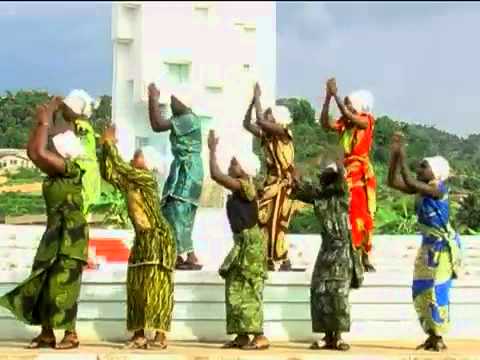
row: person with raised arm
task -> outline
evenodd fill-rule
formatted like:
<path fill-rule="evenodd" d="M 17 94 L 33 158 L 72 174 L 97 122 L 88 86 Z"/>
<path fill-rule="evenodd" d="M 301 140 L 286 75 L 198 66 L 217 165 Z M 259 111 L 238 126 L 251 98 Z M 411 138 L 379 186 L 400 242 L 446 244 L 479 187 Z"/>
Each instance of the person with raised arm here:
<path fill-rule="evenodd" d="M 162 132 L 169 131 L 171 148 L 174 159 L 171 165 L 168 177 L 164 185 L 162 199 L 162 212 L 173 228 L 176 241 L 177 254 L 176 269 L 181 270 L 201 270 L 202 266 L 199 262 L 194 250 L 192 235 L 194 223 L 202 190 L 204 175 L 203 165 L 201 156 L 202 146 L 201 119 L 192 112 L 191 96 L 187 93 L 178 94 L 170 96 L 170 105 L 173 116 L 169 119 L 165 118 L 159 107 L 160 92 L 152 82 L 149 86 L 149 116 L 151 127 L 154 132 Z"/>
<path fill-rule="evenodd" d="M 392 141 L 390 162 L 387 182 L 389 186 L 406 194 L 417 196 L 416 209 L 418 224 L 422 239 L 414 265 L 412 289 L 413 302 L 421 327 L 428 336 L 425 342 L 417 348 L 432 351 L 441 351 L 447 349 L 442 336 L 447 333 L 450 325 L 450 292 L 453 280 L 459 276 L 462 268 L 462 247 L 459 235 L 454 231 L 449 221 L 449 202 L 447 180 L 450 174 L 450 169 L 448 161 L 440 156 L 426 158 L 419 162 L 416 171 L 416 179 L 411 175 L 408 168 L 402 133 L 395 133 Z"/>
<path fill-rule="evenodd" d="M 343 99 L 339 97 L 335 78 L 327 81 L 325 101 L 322 108 L 320 121 L 324 129 L 337 132 L 339 136 L 339 141 L 343 148 L 344 154 L 344 165 L 346 169 L 346 176 L 350 194 L 350 221 L 352 229 L 352 240 L 356 248 L 360 248 L 363 252 L 362 259 L 366 272 L 372 272 L 376 271 L 370 259 L 374 226 L 374 217 L 376 209 L 376 180 L 372 164 L 370 160 L 370 153 L 373 143 L 375 119 L 372 113 L 373 97 L 371 93 L 365 90 L 356 91 Z M 340 118 L 333 123 L 329 122 L 329 108 L 331 100 L 335 102 L 341 114 Z"/>
<path fill-rule="evenodd" d="M 293 136 L 289 126 L 291 119 L 289 110 L 284 106 L 272 106 L 263 111 L 261 103 L 261 90 L 258 82 L 254 89 L 254 95 L 244 119 L 244 128 L 257 138 L 261 139 L 262 147 L 265 155 L 267 172 L 259 202 L 259 223 L 261 228 L 267 236 L 267 253 L 269 270 L 273 271 L 279 266 L 280 271 L 290 271 L 292 267 L 288 255 L 288 244 L 285 237 L 290 221 L 295 210 L 295 203 L 289 198 L 292 190 L 294 163 L 294 151 Z M 252 123 L 252 113 L 255 109 L 256 123 Z"/>
<path fill-rule="evenodd" d="M 227 201 L 226 207 L 227 215 L 233 234 L 234 245 L 225 259 L 219 270 L 219 274 L 225 281 L 226 312 L 227 334 L 236 334 L 235 339 L 225 344 L 223 348 L 238 348 L 246 350 L 261 350 L 269 347 L 268 339 L 263 335 L 263 297 L 264 283 L 267 277 L 266 250 L 265 236 L 258 226 L 258 214 L 257 193 L 252 178 L 259 168 L 259 160 L 252 154 L 248 157 L 242 154 L 240 162 L 235 156 L 231 159 L 227 175 L 222 172 L 217 162 L 217 149 L 218 141 L 213 130 L 209 132 L 208 145 L 210 152 L 210 170 L 211 178 L 220 185 L 232 192 Z"/>
<path fill-rule="evenodd" d="M 57 96 L 48 103 L 37 107 L 34 126 L 27 147 L 27 154 L 37 168 L 46 174 L 42 190 L 47 212 L 47 226 L 39 245 L 34 259 L 30 276 L 18 286 L 0 298 L 0 305 L 10 310 L 16 318 L 30 325 L 41 325 L 41 333 L 30 342 L 29 349 L 48 347 L 64 350 L 79 347 L 79 341 L 76 329 L 76 323 L 82 273 L 87 264 L 88 252 L 89 228 L 87 220 L 91 205 L 96 201 L 100 190 L 100 177 L 96 155 L 96 143 L 94 131 L 88 120 L 92 112 L 92 99 L 83 90 L 74 90 L 63 100 Z M 57 344 L 54 329 L 64 329 L 65 333 L 62 341 Z M 63 128 L 55 120 L 58 115 L 64 118 Z"/>
<path fill-rule="evenodd" d="M 175 242 L 171 228 L 169 224 L 161 213 L 157 182 L 153 170 L 160 165 L 158 156 L 152 147 L 145 147 L 137 150 L 130 164 L 121 159 L 116 146 L 115 127 L 108 127 L 101 138 L 102 146 L 101 172 L 104 179 L 124 194 L 127 202 L 129 216 L 135 230 L 135 237 L 128 261 L 127 284 L 127 330 L 134 332 L 133 337 L 126 343 L 128 348 L 147 349 L 149 344 L 145 334 L 145 330 L 156 330 L 154 344 L 163 349 L 167 348 L 166 332 L 170 331 L 173 307 L 173 273 L 175 265 Z"/>

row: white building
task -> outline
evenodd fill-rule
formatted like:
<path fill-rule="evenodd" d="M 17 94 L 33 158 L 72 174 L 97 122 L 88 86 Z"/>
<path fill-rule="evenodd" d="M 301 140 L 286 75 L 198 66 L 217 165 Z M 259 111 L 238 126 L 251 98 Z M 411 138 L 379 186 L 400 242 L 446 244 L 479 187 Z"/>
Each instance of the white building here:
<path fill-rule="evenodd" d="M 0 172 L 16 170 L 22 168 L 34 168 L 35 166 L 28 157 L 25 150 L 21 149 L 0 149 Z"/>
<path fill-rule="evenodd" d="M 168 83 L 168 90 L 174 93 L 177 86 L 187 87 L 192 94 L 195 112 L 204 118 L 203 128 L 205 137 L 211 127 L 215 128 L 221 137 L 221 143 L 234 147 L 227 152 L 252 151 L 252 136 L 242 129 L 242 121 L 247 107 L 252 98 L 254 81 L 258 80 L 262 87 L 262 100 L 266 106 L 274 103 L 276 72 L 276 2 L 122 2 L 113 4 L 112 27 L 113 51 L 113 118 L 117 126 L 120 152 L 129 159 L 136 148 L 147 144 L 155 146 L 166 158 L 167 163 L 171 158 L 169 147 L 168 134 L 156 134 L 151 131 L 148 118 L 148 98 L 147 87 L 150 82 L 155 82 L 160 90 Z"/>

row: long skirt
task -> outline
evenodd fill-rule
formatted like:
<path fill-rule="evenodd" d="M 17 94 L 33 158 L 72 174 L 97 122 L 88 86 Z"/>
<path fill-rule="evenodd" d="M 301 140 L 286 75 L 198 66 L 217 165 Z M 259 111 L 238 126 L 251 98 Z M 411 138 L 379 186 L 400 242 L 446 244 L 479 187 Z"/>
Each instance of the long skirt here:
<path fill-rule="evenodd" d="M 59 255 L 51 265 L 43 267 L 39 267 L 34 264 L 34 269 L 29 277 L 17 287 L 0 298 L 0 305 L 7 308 L 14 314 L 16 318 L 30 325 L 41 325 L 45 327 L 56 329 L 63 329 L 72 331 L 75 329 L 78 305 L 78 299 L 80 292 L 82 270 L 85 262 Z"/>
<path fill-rule="evenodd" d="M 176 241 L 177 254 L 182 254 L 193 251 L 194 249 L 192 237 L 194 222 L 197 210 L 197 206 L 195 204 L 177 199 L 172 197 L 168 197 L 162 207 L 162 212 L 165 217 L 173 229 Z"/>
<path fill-rule="evenodd" d="M 350 331 L 350 306 L 349 301 L 350 281 L 336 280 L 325 280 L 317 282 L 315 287 L 311 288 L 311 307 L 312 329 L 314 333 L 339 332 L 346 332 Z"/>
<path fill-rule="evenodd" d="M 147 329 L 167 332 L 170 331 L 174 301 L 173 294 L 173 275 L 171 271 L 165 270 L 161 265 L 143 265 L 133 266 L 129 265 L 127 275 L 127 328 L 130 332 L 142 329 Z"/>
<path fill-rule="evenodd" d="M 259 224 L 265 235 L 267 240 L 267 254 L 269 260 L 276 261 L 280 261 L 288 259 L 288 243 L 285 236 L 292 217 L 295 211 L 294 202 L 290 197 L 292 191 L 292 187 L 283 183 L 279 180 L 269 185 L 265 186 L 264 193 L 259 202 Z"/>
<path fill-rule="evenodd" d="M 227 334 L 263 334 L 263 294 L 264 284 L 267 274 L 266 269 L 265 244 L 264 235 L 257 225 L 255 227 L 234 235 L 234 246 L 225 259 L 220 269 L 219 273 L 225 280 L 225 290 Z"/>
<path fill-rule="evenodd" d="M 424 237 L 422 244 L 418 251 L 414 268 L 414 278 L 412 288 L 412 293 L 415 309 L 421 325 L 426 334 L 433 334 L 440 336 L 448 331 L 450 324 L 449 304 L 450 302 L 450 290 L 452 286 L 453 270 L 450 247 L 448 245 L 447 241 Z"/>

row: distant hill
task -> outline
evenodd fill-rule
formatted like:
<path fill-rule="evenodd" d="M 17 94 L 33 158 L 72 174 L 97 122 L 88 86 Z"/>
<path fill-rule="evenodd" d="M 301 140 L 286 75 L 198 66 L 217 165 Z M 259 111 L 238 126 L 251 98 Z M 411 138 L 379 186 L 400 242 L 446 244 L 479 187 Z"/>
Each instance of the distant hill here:
<path fill-rule="evenodd" d="M 480 233 L 480 134 L 472 135 L 465 139 L 430 126 L 416 125 L 392 119 L 385 115 L 376 118 L 375 137 L 372 156 L 378 181 L 378 209 L 376 219 L 377 231 L 381 233 L 414 233 L 416 221 L 413 209 L 413 199 L 388 188 L 385 183 L 385 178 L 389 156 L 389 142 L 394 131 L 401 130 L 406 136 L 408 144 L 407 153 L 410 160 L 419 160 L 426 156 L 443 155 L 450 161 L 454 175 L 450 181 L 452 192 L 452 222 L 464 233 Z M 296 166 L 305 173 L 318 170 L 318 158 L 336 151 L 337 146 L 337 134 L 327 133 L 316 122 L 314 109 L 306 99 L 289 98 L 277 100 L 277 104 L 285 105 L 290 109 L 293 119 L 292 128 L 296 145 Z M 36 106 L 46 101 L 51 97 L 48 93 L 40 91 L 21 91 L 14 93 L 8 92 L 0 98 L 0 148 L 24 148 L 30 131 L 33 113 Z M 318 225 L 311 210 L 307 206 L 293 220 L 291 231 L 303 233 L 318 232 Z M 100 132 L 111 117 L 111 97 L 102 95 L 100 106 L 91 117 L 95 128 Z M 254 151 L 263 158 L 258 142 L 254 142 Z"/>

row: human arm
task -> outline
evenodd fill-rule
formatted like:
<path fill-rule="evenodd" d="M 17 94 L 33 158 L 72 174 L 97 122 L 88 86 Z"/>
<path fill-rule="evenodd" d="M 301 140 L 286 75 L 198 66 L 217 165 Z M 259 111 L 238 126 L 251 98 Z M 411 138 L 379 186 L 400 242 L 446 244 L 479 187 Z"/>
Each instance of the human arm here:
<path fill-rule="evenodd" d="M 160 96 L 160 92 L 152 82 L 148 87 L 149 99 L 149 118 L 152 130 L 155 132 L 162 132 L 170 130 L 172 126 L 170 120 L 166 119 L 160 110 L 158 102 Z"/>
<path fill-rule="evenodd" d="M 344 103 L 338 94 L 338 90 L 336 84 L 336 82 L 334 78 L 328 80 L 327 85 L 328 91 L 335 101 L 343 118 L 348 122 L 361 129 L 367 129 L 369 125 L 369 121 L 363 117 L 350 111 Z"/>
<path fill-rule="evenodd" d="M 417 193 L 424 195 L 433 197 L 438 198 L 442 196 L 442 193 L 436 184 L 430 184 L 416 179 L 411 175 L 407 165 L 405 150 L 403 146 L 401 146 L 398 155 L 398 159 L 400 171 L 405 185 Z"/>
<path fill-rule="evenodd" d="M 239 180 L 231 177 L 223 173 L 220 168 L 217 161 L 216 154 L 217 147 L 218 143 L 218 138 L 216 138 L 214 130 L 210 130 L 208 139 L 209 155 L 210 175 L 213 180 L 220 185 L 232 191 L 237 191 L 241 190 L 241 184 Z"/>
<path fill-rule="evenodd" d="M 35 117 L 35 126 L 30 136 L 27 146 L 27 154 L 31 161 L 43 172 L 50 176 L 65 174 L 66 170 L 66 166 L 65 159 L 47 148 L 48 140 L 48 132 L 50 124 L 52 120 L 53 113 L 57 110 L 63 100 L 57 96 L 48 103 L 37 107 Z"/>
<path fill-rule="evenodd" d="M 262 132 L 260 128 L 256 125 L 251 123 L 251 117 L 254 105 L 255 105 L 255 98 L 252 98 L 252 100 L 248 108 L 243 121 L 243 125 L 244 129 L 251 133 L 253 135 L 259 138 L 262 137 Z"/>
<path fill-rule="evenodd" d="M 155 180 L 152 173 L 150 171 L 137 169 L 122 159 L 118 152 L 116 145 L 115 130 L 115 126 L 110 126 L 105 131 L 100 141 L 102 145 L 102 153 L 100 161 L 100 171 L 104 180 L 108 182 L 121 191 L 127 191 L 130 185 L 143 186 L 155 186 Z"/>
<path fill-rule="evenodd" d="M 255 108 L 257 121 L 256 122 L 259 128 L 268 135 L 284 137 L 289 137 L 288 130 L 287 132 L 286 128 L 274 122 L 265 119 L 260 99 L 261 95 L 261 90 L 259 84 L 257 83 L 254 90 L 254 106 Z"/>

